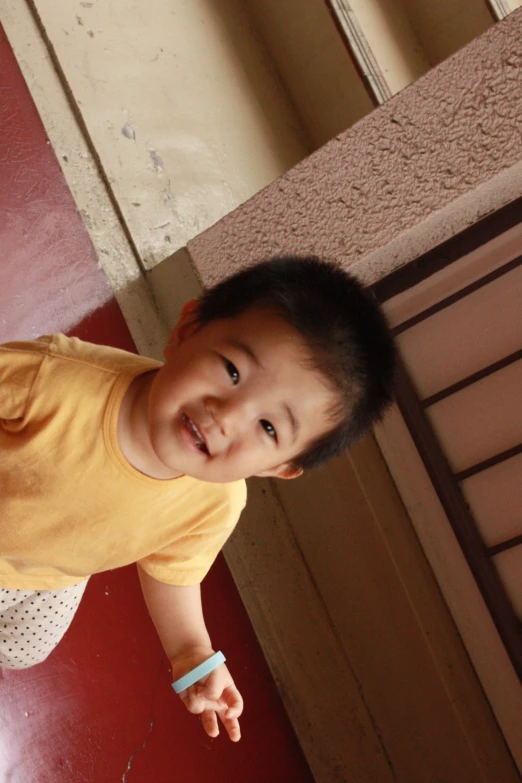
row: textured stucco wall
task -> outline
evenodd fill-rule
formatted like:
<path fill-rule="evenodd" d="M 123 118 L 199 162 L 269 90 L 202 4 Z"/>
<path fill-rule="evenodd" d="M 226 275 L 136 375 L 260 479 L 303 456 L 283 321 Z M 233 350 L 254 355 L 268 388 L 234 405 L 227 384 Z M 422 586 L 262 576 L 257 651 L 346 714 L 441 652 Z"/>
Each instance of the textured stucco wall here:
<path fill-rule="evenodd" d="M 522 11 L 517 11 L 301 163 L 234 212 L 189 243 L 189 251 L 205 286 L 243 266 L 275 253 L 313 252 L 359 270 L 368 281 L 379 277 L 418 255 L 516 195 L 522 171 L 517 165 L 522 161 Z M 506 189 L 502 177 L 509 170 L 518 171 L 515 184 Z M 492 193 L 488 199 L 479 198 L 482 190 L 492 182 Z M 434 227 L 434 213 L 441 218 Z"/>

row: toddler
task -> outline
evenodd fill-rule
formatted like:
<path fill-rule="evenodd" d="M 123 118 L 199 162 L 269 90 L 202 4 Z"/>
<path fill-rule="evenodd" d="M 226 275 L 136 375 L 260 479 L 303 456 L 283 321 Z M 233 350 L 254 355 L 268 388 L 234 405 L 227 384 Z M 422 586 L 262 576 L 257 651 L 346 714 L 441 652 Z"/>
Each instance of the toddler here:
<path fill-rule="evenodd" d="M 379 307 L 354 279 L 339 268 L 312 257 L 274 259 L 237 273 L 186 306 L 164 352 L 165 363 L 58 335 L 0 346 L 0 666 L 20 669 L 43 661 L 63 636 L 74 615 L 90 575 L 136 562 L 146 603 L 172 668 L 175 689 L 190 712 L 201 715 L 204 729 L 212 738 L 219 733 L 218 717 L 232 741 L 238 741 L 242 699 L 221 656 L 214 651 L 204 622 L 199 585 L 237 522 L 246 501 L 245 479 L 254 475 L 290 479 L 337 456 L 373 425 L 391 398 L 395 350 Z"/>

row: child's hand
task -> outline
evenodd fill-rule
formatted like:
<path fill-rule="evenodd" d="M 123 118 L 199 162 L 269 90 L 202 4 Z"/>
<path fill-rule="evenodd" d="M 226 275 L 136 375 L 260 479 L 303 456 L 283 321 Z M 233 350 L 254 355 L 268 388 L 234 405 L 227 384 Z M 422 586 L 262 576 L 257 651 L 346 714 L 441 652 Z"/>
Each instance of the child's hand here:
<path fill-rule="evenodd" d="M 238 719 L 243 711 L 243 700 L 226 666 L 222 664 L 204 678 L 178 694 L 190 713 L 201 715 L 203 728 L 210 737 L 215 737 L 219 735 L 218 716 L 232 741 L 237 742 L 241 737 Z M 212 655 L 214 651 L 210 649 L 204 652 L 198 651 L 171 661 L 174 679 L 176 679 L 197 666 Z"/>

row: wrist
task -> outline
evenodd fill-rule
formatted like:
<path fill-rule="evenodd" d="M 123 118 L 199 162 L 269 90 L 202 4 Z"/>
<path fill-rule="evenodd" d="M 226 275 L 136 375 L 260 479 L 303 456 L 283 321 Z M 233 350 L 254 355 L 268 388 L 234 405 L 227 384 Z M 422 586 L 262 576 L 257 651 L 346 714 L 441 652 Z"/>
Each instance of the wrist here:
<path fill-rule="evenodd" d="M 169 658 L 172 670 L 172 675 L 174 680 L 178 679 L 212 656 L 215 652 L 211 645 L 196 644 L 188 646 L 185 646 L 173 655 L 169 655 Z"/>
<path fill-rule="evenodd" d="M 174 680 L 172 686 L 175 692 L 179 694 L 186 690 L 200 681 L 205 679 L 226 661 L 224 654 L 220 651 L 218 651 L 194 667 L 182 676 Z"/>

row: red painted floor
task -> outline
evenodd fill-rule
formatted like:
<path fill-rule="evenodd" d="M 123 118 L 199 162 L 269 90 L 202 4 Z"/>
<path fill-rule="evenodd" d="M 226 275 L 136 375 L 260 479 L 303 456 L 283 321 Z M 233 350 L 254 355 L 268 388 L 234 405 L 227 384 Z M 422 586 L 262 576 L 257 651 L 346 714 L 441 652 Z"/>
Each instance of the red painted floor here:
<path fill-rule="evenodd" d="M 243 738 L 237 746 L 222 737 L 212 741 L 204 735 L 197 718 L 187 714 L 170 687 L 168 666 L 143 604 L 134 567 L 92 578 L 73 625 L 60 646 L 45 663 L 26 671 L 0 671 L 0 783 L 300 783 L 313 783 L 245 612 L 224 561 L 220 558 L 204 583 L 204 598 L 208 623 L 217 649 L 223 648 L 247 704 L 242 722 Z M 4 33 L 0 25 L 0 342 L 63 330 L 92 341 L 134 350 L 132 340 L 97 260 Z"/>

